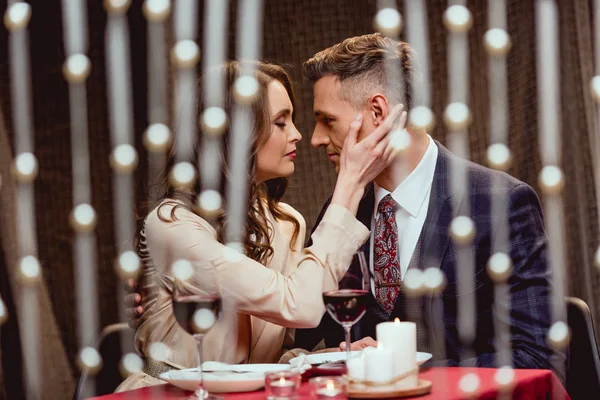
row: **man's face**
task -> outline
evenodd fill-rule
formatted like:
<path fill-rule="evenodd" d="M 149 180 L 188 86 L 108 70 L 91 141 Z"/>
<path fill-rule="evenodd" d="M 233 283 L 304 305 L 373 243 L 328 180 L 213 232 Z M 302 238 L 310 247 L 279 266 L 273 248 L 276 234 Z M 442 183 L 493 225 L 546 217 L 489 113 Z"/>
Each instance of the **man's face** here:
<path fill-rule="evenodd" d="M 335 166 L 337 172 L 339 169 L 339 158 L 343 145 L 344 141 L 347 136 L 350 125 L 357 113 L 367 111 L 365 110 L 356 110 L 351 103 L 343 98 L 341 92 L 341 84 L 338 78 L 332 75 L 328 75 L 315 82 L 314 87 L 314 105 L 313 107 L 316 118 L 316 123 L 311 140 L 311 145 L 316 148 L 320 147 L 324 147 L 330 160 Z M 366 119 L 363 114 L 363 125 L 358 135 L 360 141 L 365 131 L 369 132 Z"/>

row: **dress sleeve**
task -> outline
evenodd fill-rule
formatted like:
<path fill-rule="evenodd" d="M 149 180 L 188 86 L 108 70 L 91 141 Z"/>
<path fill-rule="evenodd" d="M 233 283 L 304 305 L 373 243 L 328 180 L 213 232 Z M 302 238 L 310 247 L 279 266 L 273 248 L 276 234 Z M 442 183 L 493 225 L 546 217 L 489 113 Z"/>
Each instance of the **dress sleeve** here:
<path fill-rule="evenodd" d="M 195 271 L 188 283 L 201 290 L 205 289 L 211 276 L 215 278 L 222 296 L 235 302 L 238 312 L 250 314 L 271 322 L 291 328 L 313 327 L 318 324 L 324 312 L 322 297 L 325 279 L 325 288 L 335 288 L 338 282 L 345 274 L 353 256 L 369 235 L 368 229 L 343 207 L 331 205 L 312 236 L 313 245 L 302 250 L 297 260 L 298 269 L 287 277 L 247 257 L 238 254 L 217 241 L 215 233 L 211 226 L 200 217 L 182 208 L 175 210 L 176 221 L 167 222 L 161 220 L 155 212 L 147 219 L 146 230 L 149 251 L 152 257 L 157 260 L 157 265 L 167 266 L 177 259 L 184 259 L 191 262 Z M 165 205 L 160 215 L 171 215 L 171 207 Z"/>

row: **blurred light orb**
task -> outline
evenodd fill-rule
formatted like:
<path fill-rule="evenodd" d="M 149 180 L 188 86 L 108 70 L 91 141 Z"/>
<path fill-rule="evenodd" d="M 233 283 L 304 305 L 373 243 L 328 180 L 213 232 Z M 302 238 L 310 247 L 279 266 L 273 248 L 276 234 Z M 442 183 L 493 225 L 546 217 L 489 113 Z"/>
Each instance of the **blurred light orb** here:
<path fill-rule="evenodd" d="M 515 376 L 515 372 L 513 368 L 509 366 L 503 366 L 498 369 L 495 374 L 494 380 L 498 385 L 501 390 L 506 390 L 510 389 L 514 386 Z"/>
<path fill-rule="evenodd" d="M 570 341 L 570 329 L 567 324 L 563 321 L 556 321 L 551 327 L 548 333 L 547 342 L 553 349 L 558 350 L 564 350 L 568 345 Z"/>
<path fill-rule="evenodd" d="M 459 102 L 455 102 L 449 104 L 446 108 L 444 114 L 444 121 L 447 127 L 451 130 L 464 130 L 470 125 L 471 121 L 471 113 L 469 108 L 466 104 Z"/>
<path fill-rule="evenodd" d="M 180 259 L 172 263 L 171 268 L 172 273 L 175 278 L 181 281 L 186 281 L 192 277 L 193 273 L 193 266 L 190 261 L 184 259 Z"/>
<path fill-rule="evenodd" d="M 458 216 L 453 219 L 450 226 L 451 236 L 454 242 L 458 244 L 465 245 L 470 244 L 473 239 L 475 235 L 475 226 L 473 221 L 470 217 L 464 216 Z"/>
<path fill-rule="evenodd" d="M 25 152 L 20 154 L 14 159 L 13 173 L 17 181 L 21 183 L 29 183 L 33 182 L 36 178 L 39 170 L 38 163 L 37 159 L 33 153 L 29 152 Z"/>
<path fill-rule="evenodd" d="M 141 265 L 141 261 L 139 257 L 133 250 L 128 250 L 121 253 L 117 261 L 117 272 L 120 278 L 124 280 L 130 278 L 134 278 L 138 276 L 140 271 Z"/>
<path fill-rule="evenodd" d="M 478 391 L 480 384 L 480 378 L 476 374 L 472 373 L 468 373 L 462 377 L 459 381 L 459 388 L 463 394 L 468 395 L 474 395 Z"/>
<path fill-rule="evenodd" d="M 160 123 L 155 123 L 148 126 L 144 135 L 143 141 L 145 146 L 149 151 L 154 152 L 165 152 L 168 148 L 171 142 L 172 137 L 171 132 L 168 126 L 164 124 Z"/>
<path fill-rule="evenodd" d="M 68 83 L 75 84 L 79 84 L 85 82 L 89 75 L 91 70 L 91 63 L 88 57 L 84 54 L 78 53 L 79 54 L 74 54 L 68 57 L 63 65 L 63 74 Z"/>
<path fill-rule="evenodd" d="M 200 193 L 198 200 L 198 204 L 201 209 L 207 213 L 213 214 L 220 210 L 222 206 L 222 197 L 218 191 L 214 190 L 205 190 Z"/>
<path fill-rule="evenodd" d="M 161 22 L 165 20 L 169 15 L 171 11 L 171 0 L 145 0 L 143 6 L 143 13 L 147 20 L 151 22 Z"/>
<path fill-rule="evenodd" d="M 230 262 L 238 262 L 242 260 L 242 256 L 244 255 L 244 251 L 243 247 L 241 243 L 231 242 L 226 244 L 225 248 L 223 250 L 223 255 L 225 259 Z"/>
<path fill-rule="evenodd" d="M 222 133 L 226 125 L 227 119 L 226 111 L 222 109 L 224 108 L 213 106 L 215 107 L 209 107 L 205 109 L 202 115 L 202 124 L 206 133 L 212 135 L 218 135 Z"/>
<path fill-rule="evenodd" d="M 125 174 L 133 172 L 137 166 L 138 162 L 138 155 L 136 149 L 132 145 L 128 144 L 122 144 L 115 147 L 112 152 L 110 159 L 110 163 L 114 170 L 119 173 Z"/>
<path fill-rule="evenodd" d="M 258 92 L 259 87 L 257 79 L 254 76 L 244 75 L 237 78 L 234 85 L 234 94 L 237 101 L 243 103 L 247 103 L 253 101 Z"/>
<path fill-rule="evenodd" d="M 189 189 L 193 187 L 196 176 L 196 172 L 194 167 L 191 163 L 187 162 L 177 162 L 172 169 L 170 175 L 170 180 L 173 187 L 181 189 Z"/>
<path fill-rule="evenodd" d="M 390 145 L 396 152 L 401 152 L 407 149 L 410 145 L 411 141 L 411 137 L 409 132 L 405 129 L 394 129 L 390 134 Z"/>
<path fill-rule="evenodd" d="M 35 256 L 29 255 L 22 258 L 19 263 L 19 267 L 21 276 L 24 281 L 28 283 L 34 283 L 38 281 L 41 276 L 41 265 L 38 259 Z"/>
<path fill-rule="evenodd" d="M 432 294 L 439 294 L 444 290 L 445 286 L 445 277 L 443 273 L 440 268 L 432 267 L 428 267 L 423 273 L 423 282 L 426 290 L 427 290 Z"/>
<path fill-rule="evenodd" d="M 96 349 L 90 346 L 86 346 L 79 353 L 77 362 L 81 370 L 85 370 L 93 375 L 99 371 L 102 365 L 102 359 L 100 355 Z"/>
<path fill-rule="evenodd" d="M 381 33 L 386 36 L 395 37 L 399 34 L 402 29 L 403 22 L 401 14 L 395 8 L 387 7 L 388 8 L 383 8 L 378 11 L 375 17 L 375 29 Z"/>
<path fill-rule="evenodd" d="M 126 13 L 129 8 L 131 4 L 131 0 L 104 0 L 104 7 L 107 13 L 113 15 L 120 15 Z"/>
<path fill-rule="evenodd" d="M 510 150 L 505 144 L 501 143 L 494 143 L 488 147 L 487 152 L 487 156 L 488 164 L 491 168 L 502 171 L 506 171 L 511 165 L 512 157 Z"/>
<path fill-rule="evenodd" d="M 14 3 L 7 8 L 4 15 L 4 24 L 9 32 L 13 32 L 21 29 L 27 26 L 31 18 L 31 6 L 27 3 L 18 1 Z"/>
<path fill-rule="evenodd" d="M 418 296 L 424 293 L 425 287 L 424 277 L 422 271 L 417 268 L 411 268 L 407 270 L 407 271 L 402 282 L 402 286 L 408 296 Z"/>
<path fill-rule="evenodd" d="M 590 83 L 591 90 L 595 101 L 600 104 L 600 75 L 598 75 L 593 77 Z"/>
<path fill-rule="evenodd" d="M 8 318 L 8 314 L 6 306 L 3 300 L 0 297 L 0 327 Z"/>
<path fill-rule="evenodd" d="M 596 268 L 600 270 L 600 247 L 599 245 L 595 254 L 595 264 Z"/>
<path fill-rule="evenodd" d="M 561 192 L 564 187 L 565 182 L 563 173 L 559 167 L 554 165 L 545 165 L 542 169 L 539 180 L 542 192 L 548 195 L 557 194 Z"/>
<path fill-rule="evenodd" d="M 215 324 L 216 320 L 215 314 L 210 309 L 200 308 L 195 311 L 192 318 L 193 326 L 194 330 L 198 332 L 203 332 L 211 328 Z"/>
<path fill-rule="evenodd" d="M 409 116 L 409 124 L 417 128 L 428 130 L 434 129 L 433 128 L 435 121 L 434 115 L 432 111 L 429 107 L 425 106 L 418 106 L 411 109 Z"/>
<path fill-rule="evenodd" d="M 77 232 L 81 233 L 85 233 L 93 231 L 96 225 L 96 213 L 94 209 L 91 205 L 86 203 L 83 203 L 76 206 L 72 211 L 70 217 L 70 222 L 73 229 Z"/>
<path fill-rule="evenodd" d="M 166 361 L 169 356 L 171 351 L 167 345 L 161 342 L 155 342 L 150 344 L 149 349 L 149 354 L 150 358 L 156 361 Z"/>
<path fill-rule="evenodd" d="M 506 281 L 511 275 L 513 266 L 512 261 L 506 253 L 502 252 L 497 252 L 490 257 L 487 264 L 487 270 L 488 274 L 493 281 L 497 283 L 501 283 Z"/>
<path fill-rule="evenodd" d="M 507 54 L 510 49 L 512 45 L 510 37 L 507 32 L 503 29 L 499 28 L 492 28 L 487 31 L 484 36 L 484 44 L 487 51 L 489 55 L 496 56 L 503 56 Z"/>
<path fill-rule="evenodd" d="M 468 8 L 462 5 L 450 5 L 446 10 L 443 17 L 444 25 L 450 32 L 455 33 L 462 33 L 466 32 L 471 28 L 473 21 L 472 15 Z"/>
<path fill-rule="evenodd" d="M 180 68 L 190 68 L 195 66 L 199 60 L 200 56 L 200 50 L 196 42 L 188 39 L 184 39 L 177 42 L 174 47 L 172 53 L 172 60 L 175 65 Z"/>
<path fill-rule="evenodd" d="M 119 366 L 120 371 L 122 376 L 125 378 L 133 374 L 142 370 L 144 365 L 142 358 L 138 354 L 132 353 L 126 353 L 121 359 Z"/>

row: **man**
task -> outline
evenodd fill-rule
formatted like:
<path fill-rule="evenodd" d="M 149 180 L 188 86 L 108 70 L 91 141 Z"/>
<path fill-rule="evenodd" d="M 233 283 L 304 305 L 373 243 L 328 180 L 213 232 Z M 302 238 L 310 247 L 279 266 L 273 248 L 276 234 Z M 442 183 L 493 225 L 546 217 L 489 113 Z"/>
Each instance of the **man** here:
<path fill-rule="evenodd" d="M 377 323 L 395 319 L 417 319 L 419 350 L 432 352 L 436 361 L 449 365 L 497 366 L 494 323 L 494 284 L 486 272 L 486 265 L 492 254 L 492 237 L 499 218 L 491 212 L 492 196 L 505 196 L 510 234 L 507 251 L 513 263 L 513 272 L 507 282 L 510 299 L 510 340 L 513 366 L 517 368 L 551 368 L 552 351 L 545 342 L 550 325 L 550 273 L 547 263 L 547 242 L 539 200 L 531 187 L 507 175 L 455 157 L 440 144 L 431 139 L 425 130 L 409 127 L 410 145 L 400 158 L 377 178 L 363 198 L 357 216 L 365 225 L 372 227 L 371 238 L 362 248 L 374 277 L 367 314 L 353 327 L 353 349 L 372 343 Z M 318 53 L 304 64 L 306 75 L 314 84 L 314 112 L 317 120 L 311 142 L 314 147 L 323 147 L 337 170 L 341 149 L 352 118 L 359 111 L 364 120 L 360 137 L 381 123 L 395 104 L 403 101 L 408 111 L 412 106 L 410 83 L 415 74 L 412 51 L 408 45 L 377 34 L 370 34 L 348 39 Z M 450 238 L 450 224 L 457 215 L 468 215 L 475 224 L 475 233 L 472 244 L 475 267 L 474 286 L 462 292 L 458 288 L 457 244 Z M 442 295 L 416 299 L 405 295 L 402 282 L 409 268 L 440 268 L 447 280 Z M 317 329 L 296 330 L 296 346 L 310 350 L 324 338 L 326 347 L 336 347 L 344 340 L 342 328 L 326 313 Z M 458 300 L 463 294 L 474 297 L 475 335 L 470 343 L 461 342 L 457 325 Z M 449 175 L 450 167 L 461 166 L 466 169 L 468 180 L 465 188 L 452 185 Z M 402 65 L 403 81 L 386 82 L 385 59 L 394 67 Z M 339 287 L 352 287 L 352 280 L 362 275 L 356 258 Z M 491 185 L 495 178 L 502 183 L 501 193 Z M 434 332 L 442 332 L 442 341 L 435 340 Z"/>

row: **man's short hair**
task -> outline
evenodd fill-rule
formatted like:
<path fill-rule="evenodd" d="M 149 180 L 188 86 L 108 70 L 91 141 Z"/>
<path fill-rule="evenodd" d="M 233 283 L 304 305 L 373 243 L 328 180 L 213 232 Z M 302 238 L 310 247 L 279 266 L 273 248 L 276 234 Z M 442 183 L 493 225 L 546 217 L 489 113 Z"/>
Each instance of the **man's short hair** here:
<path fill-rule="evenodd" d="M 362 107 L 371 95 L 377 91 L 383 92 L 392 104 L 404 103 L 406 110 L 411 109 L 413 100 L 411 85 L 416 74 L 413 65 L 415 57 L 412 49 L 408 43 L 394 40 L 377 33 L 349 38 L 317 53 L 303 64 L 306 75 L 313 83 L 327 75 L 333 75 L 338 77 L 342 86 L 342 96 L 356 108 Z M 401 68 L 402 80 L 387 79 L 386 68 Z"/>

